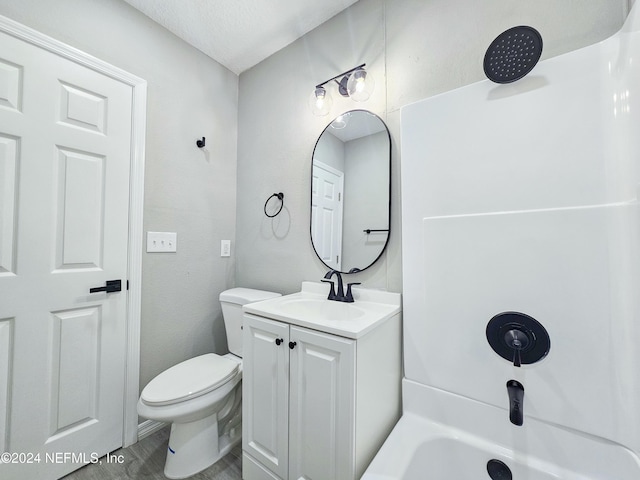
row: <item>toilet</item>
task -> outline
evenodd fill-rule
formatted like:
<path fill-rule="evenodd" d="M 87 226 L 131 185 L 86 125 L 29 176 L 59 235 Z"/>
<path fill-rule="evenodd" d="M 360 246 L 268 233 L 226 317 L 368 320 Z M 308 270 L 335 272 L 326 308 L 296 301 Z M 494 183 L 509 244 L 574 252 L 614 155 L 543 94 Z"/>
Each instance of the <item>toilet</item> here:
<path fill-rule="evenodd" d="M 229 354 L 221 355 L 210 353 L 186 360 L 162 372 L 148 383 L 141 393 L 137 406 L 138 415 L 148 419 L 171 423 L 171 430 L 164 473 L 170 479 L 186 478 L 199 472 L 212 465 L 230 451 L 241 439 L 242 319 L 242 305 L 280 296 L 280 293 L 244 288 L 234 288 L 221 293 L 219 299 L 221 303 L 229 350 Z"/>

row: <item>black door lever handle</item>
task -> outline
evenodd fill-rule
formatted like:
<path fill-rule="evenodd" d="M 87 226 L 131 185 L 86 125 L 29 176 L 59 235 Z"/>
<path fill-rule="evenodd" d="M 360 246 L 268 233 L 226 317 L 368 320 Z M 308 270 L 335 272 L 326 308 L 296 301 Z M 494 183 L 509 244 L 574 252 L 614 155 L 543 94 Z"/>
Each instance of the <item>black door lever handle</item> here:
<path fill-rule="evenodd" d="M 121 291 L 121 280 L 120 279 L 116 280 L 112 280 L 106 281 L 105 286 L 99 287 L 90 288 L 90 293 L 106 292 L 107 293 L 117 292 Z"/>

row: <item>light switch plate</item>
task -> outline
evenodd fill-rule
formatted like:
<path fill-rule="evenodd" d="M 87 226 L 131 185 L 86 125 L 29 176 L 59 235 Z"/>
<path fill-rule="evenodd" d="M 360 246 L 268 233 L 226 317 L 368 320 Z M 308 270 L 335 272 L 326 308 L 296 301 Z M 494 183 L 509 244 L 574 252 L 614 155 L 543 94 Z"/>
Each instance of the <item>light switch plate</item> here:
<path fill-rule="evenodd" d="M 160 252 L 165 253 L 177 251 L 177 232 L 147 232 L 147 252 Z"/>
<path fill-rule="evenodd" d="M 223 257 L 229 257 L 230 255 L 230 240 L 221 240 L 221 249 L 220 256 Z"/>

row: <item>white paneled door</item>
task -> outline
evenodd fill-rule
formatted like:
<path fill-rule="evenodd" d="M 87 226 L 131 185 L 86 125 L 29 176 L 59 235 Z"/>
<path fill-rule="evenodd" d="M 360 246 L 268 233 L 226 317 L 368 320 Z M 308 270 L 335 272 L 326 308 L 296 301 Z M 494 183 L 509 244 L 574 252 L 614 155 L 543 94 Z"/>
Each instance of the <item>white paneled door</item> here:
<path fill-rule="evenodd" d="M 122 445 L 125 380 L 129 185 L 131 153 L 132 87 L 2 32 L 0 36 L 0 452 L 11 452 L 11 464 L 0 463 L 0 479 L 54 479 Z M 122 291 L 89 293 L 91 288 L 104 286 L 110 280 L 122 281 Z"/>

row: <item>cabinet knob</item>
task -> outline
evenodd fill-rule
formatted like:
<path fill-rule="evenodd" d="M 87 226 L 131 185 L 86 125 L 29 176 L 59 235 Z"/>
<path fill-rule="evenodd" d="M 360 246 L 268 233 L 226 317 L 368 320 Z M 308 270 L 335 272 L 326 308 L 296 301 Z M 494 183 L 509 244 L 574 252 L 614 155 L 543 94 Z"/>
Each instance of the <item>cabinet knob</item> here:
<path fill-rule="evenodd" d="M 276 346 L 277 345 L 281 345 L 281 344 L 284 340 L 282 338 L 279 338 L 275 339 Z"/>
<path fill-rule="evenodd" d="M 289 347 L 290 349 L 294 349 L 294 347 L 298 344 L 295 342 L 289 342 Z"/>

